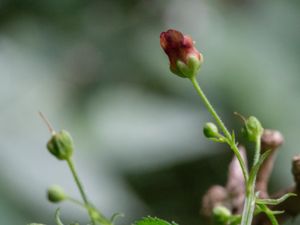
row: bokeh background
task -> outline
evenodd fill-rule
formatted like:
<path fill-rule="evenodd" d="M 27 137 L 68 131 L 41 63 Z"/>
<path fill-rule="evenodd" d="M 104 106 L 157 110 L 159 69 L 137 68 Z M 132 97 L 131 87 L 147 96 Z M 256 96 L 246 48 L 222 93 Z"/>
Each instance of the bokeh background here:
<path fill-rule="evenodd" d="M 52 184 L 59 184 L 75 197 L 79 196 L 66 165 L 48 154 L 45 145 L 50 135 L 45 125 L 38 116 L 38 111 L 44 112 L 57 130 L 64 128 L 72 133 L 76 145 L 75 160 L 89 196 L 107 217 L 115 212 L 123 212 L 126 216 L 119 220 L 119 224 L 131 224 L 135 219 L 148 215 L 155 215 L 185 225 L 205 224 L 199 213 L 201 197 L 210 185 L 226 183 L 227 165 L 232 155 L 225 146 L 210 142 L 202 137 L 202 125 L 211 119 L 188 81 L 172 75 L 168 69 L 168 62 L 159 45 L 159 33 L 169 28 L 174 28 L 192 36 L 206 60 L 198 80 L 229 128 L 239 128 L 241 124 L 233 115 L 234 110 L 246 115 L 256 115 L 265 127 L 279 129 L 284 134 L 286 142 L 279 152 L 275 169 L 271 178 L 270 190 L 275 191 L 293 183 L 290 171 L 290 163 L 292 156 L 300 152 L 299 146 L 300 124 L 300 75 L 300 0 L 170 0 L 164 1 L 152 0 L 63 0 L 0 0 L 0 224 L 26 224 L 30 222 L 54 224 L 54 211 L 59 206 L 48 203 L 45 197 L 45 189 Z M 87 217 L 84 211 L 68 203 L 61 203 L 62 217 L 66 224 L 76 221 L 87 222 Z"/>

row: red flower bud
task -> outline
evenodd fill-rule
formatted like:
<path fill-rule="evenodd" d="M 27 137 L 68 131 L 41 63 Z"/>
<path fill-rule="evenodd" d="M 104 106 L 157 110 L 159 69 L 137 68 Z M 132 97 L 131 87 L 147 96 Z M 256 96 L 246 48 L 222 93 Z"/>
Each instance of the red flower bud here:
<path fill-rule="evenodd" d="M 175 30 L 170 29 L 170 30 L 161 33 L 160 38 L 160 42 L 161 46 L 165 52 L 168 56 L 170 63 L 170 70 L 175 74 L 179 76 L 184 77 L 190 78 L 196 75 L 196 73 L 200 68 L 203 61 L 203 57 L 201 53 L 194 47 L 194 42 L 191 37 L 184 35 L 180 32 Z"/>

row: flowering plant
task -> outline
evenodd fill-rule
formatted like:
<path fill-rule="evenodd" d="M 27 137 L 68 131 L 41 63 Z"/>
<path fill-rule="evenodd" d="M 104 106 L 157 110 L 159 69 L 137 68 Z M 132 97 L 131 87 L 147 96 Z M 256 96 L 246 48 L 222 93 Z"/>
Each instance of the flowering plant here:
<path fill-rule="evenodd" d="M 266 189 L 266 184 L 273 165 L 273 156 L 275 151 L 283 142 L 283 136 L 277 131 L 264 129 L 259 120 L 253 116 L 246 118 L 235 112 L 243 121 L 243 125 L 241 131 L 247 141 L 254 144 L 254 156 L 252 166 L 248 169 L 246 158 L 246 152 L 245 148 L 237 143 L 234 131 L 230 132 L 225 125 L 207 98 L 200 86 L 196 77 L 203 63 L 203 55 L 195 48 L 195 44 L 191 37 L 184 35 L 178 31 L 171 29 L 160 34 L 160 44 L 162 48 L 167 55 L 169 60 L 171 72 L 180 77 L 190 80 L 197 93 L 210 113 L 215 122 L 207 122 L 203 127 L 203 132 L 205 137 L 212 141 L 228 145 L 234 154 L 234 157 L 229 168 L 229 177 L 227 187 L 218 186 L 214 186 L 208 190 L 206 194 L 203 198 L 203 207 L 202 211 L 215 225 L 249 225 L 253 224 L 258 225 L 264 225 L 268 224 L 277 225 L 285 221 L 285 219 L 295 211 L 289 211 L 286 215 L 280 206 L 284 203 L 286 209 L 290 209 L 289 205 L 294 198 L 289 198 L 294 196 L 298 193 L 299 185 L 294 188 L 282 193 L 276 198 L 269 198 Z M 56 185 L 48 188 L 48 200 L 54 203 L 58 203 L 62 201 L 70 201 L 78 205 L 87 211 L 90 219 L 89 225 L 113 225 L 116 218 L 121 214 L 114 214 L 109 218 L 103 215 L 91 202 L 88 198 L 75 167 L 73 159 L 74 148 L 71 136 L 67 131 L 63 130 L 56 133 L 50 124 L 43 114 L 40 114 L 46 123 L 51 133 L 51 137 L 47 144 L 47 147 L 50 153 L 59 160 L 66 162 L 71 172 L 82 198 L 82 202 L 67 195 L 61 187 Z M 134 225 L 177 225 L 174 222 L 170 223 L 164 220 L 154 217 L 146 217 L 135 222 Z M 300 184 L 300 157 L 294 158 L 293 171 L 296 182 Z M 60 211 L 57 209 L 55 218 L 57 225 L 64 225 L 60 218 Z M 31 223 L 30 225 L 43 225 L 41 224 Z M 77 222 L 72 225 L 79 225 Z"/>

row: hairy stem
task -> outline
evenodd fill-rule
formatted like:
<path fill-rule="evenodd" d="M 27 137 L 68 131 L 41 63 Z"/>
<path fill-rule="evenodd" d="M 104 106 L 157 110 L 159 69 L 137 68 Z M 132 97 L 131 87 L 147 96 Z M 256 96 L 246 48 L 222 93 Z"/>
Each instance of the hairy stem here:
<path fill-rule="evenodd" d="M 237 158 L 241 167 L 245 181 L 246 184 L 248 179 L 248 174 L 245 163 L 238 149 L 238 148 L 234 142 L 234 141 L 230 133 L 225 126 L 223 122 L 220 118 L 207 98 L 201 88 L 198 82 L 195 77 L 193 77 L 190 79 L 192 83 L 198 94 L 204 103 L 206 107 L 216 121 L 216 122 L 221 129 L 228 141 L 228 143 L 230 147 L 233 151 Z"/>
<path fill-rule="evenodd" d="M 241 225 L 251 225 L 253 218 L 255 207 L 256 205 L 255 200 L 256 202 L 255 189 L 256 177 L 256 173 L 249 175 L 252 176 L 248 181 L 251 183 L 247 182 L 246 187 L 246 196 L 243 210 L 242 217 Z M 253 169 L 259 162 L 261 146 L 261 136 L 259 135 L 256 139 L 255 148 L 255 152 L 253 164 Z"/>
<path fill-rule="evenodd" d="M 74 166 L 73 160 L 71 158 L 67 160 L 66 160 L 68 165 L 70 169 L 76 184 L 78 188 L 82 198 L 85 206 L 87 209 L 88 213 L 93 225 L 96 225 L 96 221 L 93 214 L 93 211 L 88 200 L 83 188 L 83 186 L 81 182 Z"/>

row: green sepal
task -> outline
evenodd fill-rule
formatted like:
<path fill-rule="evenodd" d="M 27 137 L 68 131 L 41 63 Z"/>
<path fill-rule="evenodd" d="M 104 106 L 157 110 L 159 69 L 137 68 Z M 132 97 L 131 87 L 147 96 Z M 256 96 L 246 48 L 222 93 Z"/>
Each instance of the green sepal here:
<path fill-rule="evenodd" d="M 194 55 L 190 55 L 189 57 L 188 55 L 187 63 L 182 62 L 184 61 L 178 60 L 177 59 L 176 65 L 180 73 L 178 73 L 176 74 L 182 77 L 189 78 L 195 77 L 195 76 L 200 68 L 201 67 L 201 63 L 199 59 L 195 56 Z"/>
<path fill-rule="evenodd" d="M 218 138 L 209 138 L 209 140 L 220 143 L 226 143 L 226 141 L 227 143 L 226 138 L 222 137 Z"/>
<path fill-rule="evenodd" d="M 263 129 L 264 130 L 260 122 L 256 117 L 252 116 L 251 116 L 245 120 L 245 124 L 242 130 L 243 135 L 249 140 L 249 141 L 254 142 L 256 141 L 259 136 L 260 138 L 263 133 Z"/>

